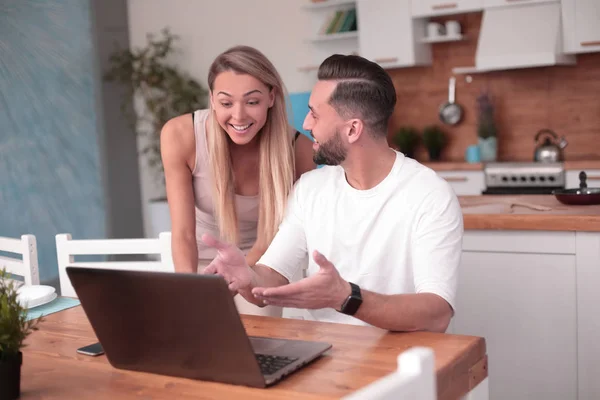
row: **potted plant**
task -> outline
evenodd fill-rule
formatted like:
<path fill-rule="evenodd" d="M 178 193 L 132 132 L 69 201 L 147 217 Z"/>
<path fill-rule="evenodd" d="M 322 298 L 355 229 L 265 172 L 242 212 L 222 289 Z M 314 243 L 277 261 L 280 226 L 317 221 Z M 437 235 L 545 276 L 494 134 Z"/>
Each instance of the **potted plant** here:
<path fill-rule="evenodd" d="M 414 158 L 414 154 L 417 146 L 419 142 L 419 135 L 417 130 L 413 127 L 407 126 L 399 128 L 392 138 L 394 143 L 402 153 L 403 152 L 407 157 Z"/>
<path fill-rule="evenodd" d="M 442 129 L 437 126 L 433 125 L 424 128 L 423 133 L 423 143 L 427 150 L 431 161 L 439 161 L 441 158 L 441 154 L 447 143 L 447 139 L 445 134 Z"/>
<path fill-rule="evenodd" d="M 33 320 L 27 320 L 27 310 L 17 301 L 17 288 L 14 282 L 10 280 L 7 273 L 4 269 L 0 271 L 0 400 L 10 400 L 19 398 L 20 394 L 20 389 L 22 357 L 21 349 L 25 346 L 23 342 L 32 331 L 37 330 L 37 324 L 43 319 L 40 317 Z"/>
<path fill-rule="evenodd" d="M 140 145 L 140 150 L 154 178 L 158 196 L 150 200 L 150 211 L 154 234 L 170 230 L 170 223 L 164 178 L 164 173 L 160 151 L 160 133 L 164 124 L 173 117 L 207 107 L 208 91 L 198 82 L 176 67 L 168 63 L 168 59 L 176 52 L 175 43 L 180 37 L 163 28 L 161 37 L 156 39 L 153 34 L 148 34 L 146 47 L 135 49 L 117 49 L 109 57 L 109 68 L 103 77 L 106 81 L 119 83 L 126 88 L 126 94 L 123 98 L 121 109 L 130 122 L 133 131 L 137 133 Z"/>
<path fill-rule="evenodd" d="M 477 130 L 481 161 L 495 161 L 497 157 L 497 128 L 494 119 L 494 107 L 492 103 L 491 97 L 488 91 L 484 91 L 477 97 L 478 115 Z"/>

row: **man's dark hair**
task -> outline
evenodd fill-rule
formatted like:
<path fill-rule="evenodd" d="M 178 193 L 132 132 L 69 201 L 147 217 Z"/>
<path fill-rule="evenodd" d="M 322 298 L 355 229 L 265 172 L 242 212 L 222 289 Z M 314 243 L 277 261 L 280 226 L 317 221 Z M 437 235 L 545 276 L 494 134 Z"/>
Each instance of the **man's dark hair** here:
<path fill-rule="evenodd" d="M 377 64 L 359 56 L 334 54 L 323 61 L 318 70 L 318 79 L 339 81 L 329 100 L 329 104 L 344 118 L 361 118 L 370 132 L 378 136 L 387 136 L 387 124 L 394 110 L 396 102 L 396 93 L 392 80 L 386 71 Z"/>

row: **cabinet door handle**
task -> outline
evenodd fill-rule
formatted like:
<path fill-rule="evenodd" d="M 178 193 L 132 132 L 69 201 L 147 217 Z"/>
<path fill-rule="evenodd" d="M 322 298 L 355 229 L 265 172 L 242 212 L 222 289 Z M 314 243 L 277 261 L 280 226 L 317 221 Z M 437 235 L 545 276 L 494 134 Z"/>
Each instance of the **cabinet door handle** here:
<path fill-rule="evenodd" d="M 449 182 L 464 182 L 468 181 L 468 178 L 466 177 L 457 176 L 453 177 L 444 177 L 445 180 Z"/>
<path fill-rule="evenodd" d="M 384 63 L 397 62 L 398 60 L 398 58 L 396 57 L 389 57 L 387 58 L 376 58 L 373 60 L 377 63 Z"/>
<path fill-rule="evenodd" d="M 440 4 L 432 5 L 432 9 L 434 10 L 438 10 L 447 9 L 457 8 L 457 3 L 446 3 L 444 4 Z"/>
<path fill-rule="evenodd" d="M 588 175 L 587 178 L 587 180 L 600 180 L 600 175 Z"/>
<path fill-rule="evenodd" d="M 590 41 L 588 42 L 582 42 L 579 44 L 583 47 L 592 46 L 600 46 L 600 41 Z"/>

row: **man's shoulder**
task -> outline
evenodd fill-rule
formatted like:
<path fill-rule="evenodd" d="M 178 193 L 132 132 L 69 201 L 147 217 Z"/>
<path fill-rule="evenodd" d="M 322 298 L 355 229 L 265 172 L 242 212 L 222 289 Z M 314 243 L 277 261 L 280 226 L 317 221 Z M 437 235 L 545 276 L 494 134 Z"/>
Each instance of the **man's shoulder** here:
<path fill-rule="evenodd" d="M 418 201 L 422 201 L 430 196 L 445 197 L 455 197 L 455 193 L 450 184 L 433 169 L 413 159 L 406 158 L 402 170 L 402 175 L 408 178 L 402 188 L 404 190 L 409 193 Z"/>

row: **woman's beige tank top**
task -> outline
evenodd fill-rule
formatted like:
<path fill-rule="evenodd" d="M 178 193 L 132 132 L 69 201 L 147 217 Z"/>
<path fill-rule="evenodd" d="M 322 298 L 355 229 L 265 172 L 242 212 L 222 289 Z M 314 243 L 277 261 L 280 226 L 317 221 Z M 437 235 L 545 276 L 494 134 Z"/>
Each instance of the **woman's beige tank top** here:
<path fill-rule="evenodd" d="M 205 245 L 200 238 L 206 232 L 218 237 L 219 231 L 214 215 L 214 206 L 211 189 L 212 179 L 208 161 L 208 154 L 206 132 L 206 121 L 209 115 L 210 110 L 199 110 L 194 112 L 194 129 L 196 148 L 196 159 L 193 171 L 193 188 L 195 200 L 196 216 L 196 235 L 199 260 L 211 261 L 216 255 L 216 250 Z M 235 201 L 239 227 L 240 239 L 240 248 L 246 255 L 256 241 L 259 209 L 259 196 L 246 196 L 236 195 Z"/>

